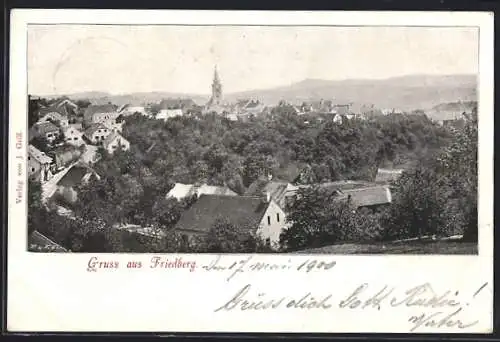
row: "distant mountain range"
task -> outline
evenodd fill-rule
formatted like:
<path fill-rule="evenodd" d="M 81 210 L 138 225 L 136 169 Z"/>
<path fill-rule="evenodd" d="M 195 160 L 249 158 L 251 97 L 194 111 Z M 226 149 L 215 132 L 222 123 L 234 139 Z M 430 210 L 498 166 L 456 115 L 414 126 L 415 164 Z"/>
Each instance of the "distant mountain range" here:
<path fill-rule="evenodd" d="M 230 102 L 240 99 L 253 98 L 270 105 L 275 104 L 282 100 L 296 104 L 306 101 L 316 101 L 321 99 L 332 100 L 339 104 L 350 103 L 354 105 L 372 105 L 377 108 L 398 109 L 408 111 L 418 109 L 429 110 L 444 103 L 476 101 L 477 91 L 477 75 L 446 75 L 442 76 L 426 75 L 411 75 L 380 80 L 360 79 L 336 80 L 308 79 L 287 86 L 225 94 L 225 99 Z M 104 103 L 111 102 L 118 105 L 129 103 L 137 105 L 147 103 L 158 102 L 166 98 L 192 98 L 197 104 L 204 104 L 208 99 L 208 95 L 170 93 L 166 92 L 151 92 L 116 95 L 103 92 L 84 92 L 86 93 L 64 94 L 73 99 L 87 99 L 94 103 Z"/>

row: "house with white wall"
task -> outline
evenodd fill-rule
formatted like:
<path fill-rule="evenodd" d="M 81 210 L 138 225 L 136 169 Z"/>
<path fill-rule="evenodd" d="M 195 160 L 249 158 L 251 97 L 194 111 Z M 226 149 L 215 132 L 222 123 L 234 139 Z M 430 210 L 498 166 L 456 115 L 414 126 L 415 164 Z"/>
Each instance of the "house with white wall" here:
<path fill-rule="evenodd" d="M 79 130 L 76 128 L 72 126 L 68 126 L 63 129 L 64 138 L 66 143 L 75 146 L 80 146 L 86 143 L 84 141 L 83 138 L 83 133 Z"/>
<path fill-rule="evenodd" d="M 51 166 L 53 159 L 32 145 L 28 145 L 28 175 L 30 179 L 39 181 L 43 183 L 51 178 L 52 179 Z"/>
<path fill-rule="evenodd" d="M 95 123 L 97 124 L 92 124 L 90 127 L 86 129 L 84 133 L 84 137 L 92 144 L 97 145 L 101 145 L 107 137 L 107 136 L 111 134 L 112 132 L 111 130 L 101 123 Z"/>
<path fill-rule="evenodd" d="M 69 125 L 69 121 L 68 117 L 61 114 L 55 111 L 50 111 L 41 117 L 37 122 L 38 123 L 50 122 L 63 129 Z"/>
<path fill-rule="evenodd" d="M 117 106 L 110 104 L 106 104 L 104 105 L 92 105 L 87 108 L 84 113 L 84 122 L 86 126 L 89 126 L 96 123 L 101 123 L 108 120 L 115 120 L 121 114 L 117 110 Z"/>
<path fill-rule="evenodd" d="M 178 117 L 179 116 L 183 116 L 183 112 L 182 109 L 161 109 L 160 112 L 157 113 L 156 118 L 156 119 L 163 120 L 167 120 L 170 118 Z"/>
<path fill-rule="evenodd" d="M 130 147 L 130 143 L 123 137 L 118 133 L 114 132 L 113 132 L 107 136 L 102 145 L 106 149 L 109 154 L 113 154 L 116 150 L 120 149 L 124 151 L 128 151 Z"/>
<path fill-rule="evenodd" d="M 41 122 L 34 124 L 30 130 L 30 135 L 34 137 L 38 137 L 43 138 L 48 142 L 51 143 L 59 137 L 61 132 L 60 131 L 59 127 L 58 127 L 50 121 L 45 121 L 47 122 Z"/>
<path fill-rule="evenodd" d="M 241 238 L 245 239 L 248 235 L 244 233 L 259 235 L 265 241 L 271 244 L 279 242 L 280 233 L 287 227 L 286 220 L 286 216 L 283 210 L 271 199 L 270 195 L 257 197 L 241 196 L 211 195 L 201 195 L 191 207 L 183 213 L 175 228 L 180 233 L 186 236 L 187 239 L 193 236 L 207 235 L 215 223 L 220 220 L 233 224 L 241 233 Z"/>

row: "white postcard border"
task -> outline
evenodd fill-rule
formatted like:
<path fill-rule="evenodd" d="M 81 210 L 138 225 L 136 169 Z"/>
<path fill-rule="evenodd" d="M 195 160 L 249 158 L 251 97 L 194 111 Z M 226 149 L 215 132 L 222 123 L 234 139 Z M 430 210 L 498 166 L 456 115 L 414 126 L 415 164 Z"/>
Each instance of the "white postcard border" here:
<path fill-rule="evenodd" d="M 493 39 L 493 14 L 474 12 L 282 12 L 89 10 L 15 10 L 11 13 L 10 58 L 9 180 L 8 251 L 8 331 L 147 331 L 234 332 L 409 332 L 408 318 L 415 313 L 411 308 L 386 308 L 379 310 L 286 310 L 213 312 L 244 285 L 250 284 L 256 292 L 271 296 L 287 293 L 295 297 L 310 291 L 319 296 L 334 292 L 335 304 L 350 293 L 360 284 L 367 283 L 373 290 L 386 284 L 402 289 L 428 282 L 436 289 L 458 291 L 470 300 L 461 317 L 463 321 L 478 320 L 478 324 L 468 329 L 422 327 L 418 332 L 491 332 L 493 324 Z M 26 251 L 26 194 L 21 204 L 16 204 L 17 188 L 26 192 L 26 166 L 21 165 L 22 176 L 17 176 L 19 160 L 26 160 L 27 118 L 27 86 L 26 67 L 27 27 L 28 23 L 47 24 L 67 23 L 111 24 L 288 25 L 477 26 L 480 30 L 479 123 L 479 255 L 475 256 L 314 256 L 316 260 L 336 261 L 337 265 L 331 272 L 313 272 L 306 274 L 283 272 L 242 273 L 227 282 L 227 276 L 211 272 L 179 270 L 153 271 L 146 269 L 87 272 L 88 254 L 50 254 L 30 253 Z M 124 254 L 96 254 L 102 260 L 117 260 L 121 263 L 138 259 L 147 262 L 152 255 Z M 295 264 L 312 258 L 308 256 L 264 255 L 253 257 L 259 261 L 285 263 L 291 258 Z M 195 260 L 198 265 L 208 264 L 215 257 L 208 255 L 181 255 L 184 260 Z M 225 255 L 224 259 L 227 264 L 242 259 L 243 255 Z M 23 148 L 16 147 L 16 133 L 23 133 Z M 488 284 L 477 298 L 473 294 L 484 283 Z M 163 255 L 171 260 L 176 255 Z"/>

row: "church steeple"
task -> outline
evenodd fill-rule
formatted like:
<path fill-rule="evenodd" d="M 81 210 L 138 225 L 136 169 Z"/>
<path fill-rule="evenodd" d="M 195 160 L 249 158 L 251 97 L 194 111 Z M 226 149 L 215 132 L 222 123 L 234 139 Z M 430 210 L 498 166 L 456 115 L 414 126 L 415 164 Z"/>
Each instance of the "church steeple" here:
<path fill-rule="evenodd" d="M 222 100 L 222 84 L 220 80 L 217 68 L 217 65 L 215 65 L 214 70 L 214 76 L 212 86 L 212 95 L 211 102 L 213 105 L 217 105 L 221 104 Z"/>

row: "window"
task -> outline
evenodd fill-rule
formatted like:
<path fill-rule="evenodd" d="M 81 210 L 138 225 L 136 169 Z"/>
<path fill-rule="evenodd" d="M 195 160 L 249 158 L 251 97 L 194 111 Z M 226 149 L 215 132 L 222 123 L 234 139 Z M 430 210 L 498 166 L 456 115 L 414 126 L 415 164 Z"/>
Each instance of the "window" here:
<path fill-rule="evenodd" d="M 116 149 L 116 145 L 110 146 L 112 147 L 112 149 Z"/>
<path fill-rule="evenodd" d="M 101 129 L 100 130 L 99 128 L 98 133 L 101 133 Z"/>
<path fill-rule="evenodd" d="M 30 156 L 28 156 L 28 162 L 30 160 Z"/>
<path fill-rule="evenodd" d="M 35 170 L 35 168 L 32 168 L 31 171 L 34 172 Z"/>
<path fill-rule="evenodd" d="M 101 140 L 104 140 L 106 138 L 103 136 L 101 136 Z"/>
<path fill-rule="evenodd" d="M 269 216 L 267 217 L 268 223 L 268 225 L 271 225 L 271 217 Z"/>
<path fill-rule="evenodd" d="M 277 222 L 280 222 L 280 218 L 279 213 L 276 214 Z"/>
<path fill-rule="evenodd" d="M 78 137 L 74 137 L 73 140 L 77 141 L 78 139 Z"/>
<path fill-rule="evenodd" d="M 48 134 L 47 135 L 48 138 L 52 137 L 52 133 L 50 133 Z"/>

